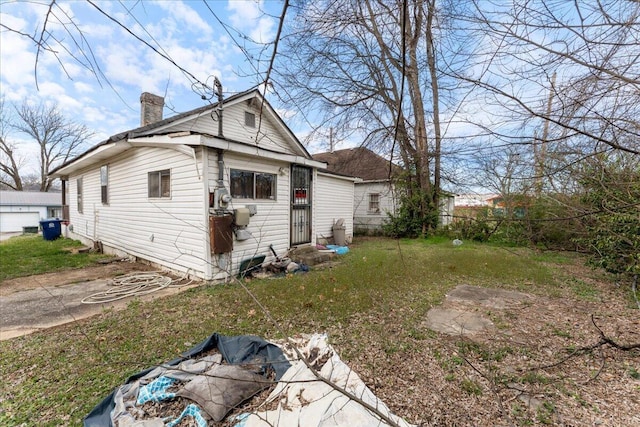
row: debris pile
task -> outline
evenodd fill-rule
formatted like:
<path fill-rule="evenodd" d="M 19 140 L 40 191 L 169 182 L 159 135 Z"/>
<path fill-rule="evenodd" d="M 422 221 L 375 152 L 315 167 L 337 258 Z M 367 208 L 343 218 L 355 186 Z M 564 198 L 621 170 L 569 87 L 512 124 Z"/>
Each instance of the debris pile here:
<path fill-rule="evenodd" d="M 409 426 L 404 420 L 392 414 L 386 405 L 377 398 L 356 373 L 343 363 L 322 334 L 272 343 L 253 336 L 226 337 L 215 334 L 179 358 L 133 376 L 106 398 L 85 418 L 84 426 L 154 427 L 219 426 L 255 427 L 262 426 L 326 426 L 344 425 L 355 426 L 386 425 Z"/>

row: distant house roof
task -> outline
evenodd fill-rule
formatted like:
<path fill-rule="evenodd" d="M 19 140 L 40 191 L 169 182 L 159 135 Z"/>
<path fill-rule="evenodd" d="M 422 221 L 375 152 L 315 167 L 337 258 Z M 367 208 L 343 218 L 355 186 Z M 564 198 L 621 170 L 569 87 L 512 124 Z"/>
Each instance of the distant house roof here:
<path fill-rule="evenodd" d="M 49 207 L 62 205 L 62 193 L 44 192 L 35 192 L 13 191 L 0 191 L 0 205 L 7 206 L 45 206 Z"/>
<path fill-rule="evenodd" d="M 401 168 L 383 157 L 364 147 L 358 147 L 356 148 L 344 149 L 331 152 L 319 153 L 312 156 L 314 160 L 324 162 L 328 164 L 327 170 L 334 173 L 356 177 L 365 181 L 384 180 L 388 180 L 390 175 L 390 167 L 395 175 Z"/>

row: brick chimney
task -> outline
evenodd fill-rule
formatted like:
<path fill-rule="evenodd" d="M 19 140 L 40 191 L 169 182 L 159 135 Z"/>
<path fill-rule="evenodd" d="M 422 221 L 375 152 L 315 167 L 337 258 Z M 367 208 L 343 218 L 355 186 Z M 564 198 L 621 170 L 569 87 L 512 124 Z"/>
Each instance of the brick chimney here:
<path fill-rule="evenodd" d="M 145 126 L 162 120 L 163 116 L 164 98 L 147 92 L 143 92 L 140 97 L 141 109 L 141 120 L 140 125 Z"/>

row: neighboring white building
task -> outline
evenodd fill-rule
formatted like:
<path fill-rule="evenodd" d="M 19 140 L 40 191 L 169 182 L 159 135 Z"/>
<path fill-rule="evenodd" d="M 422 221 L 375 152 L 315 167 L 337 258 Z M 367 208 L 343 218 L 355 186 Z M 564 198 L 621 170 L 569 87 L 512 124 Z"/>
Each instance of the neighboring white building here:
<path fill-rule="evenodd" d="M 480 207 L 491 206 L 490 200 L 500 195 L 493 193 L 466 193 L 456 195 L 455 202 L 455 207 Z"/>
<path fill-rule="evenodd" d="M 314 154 L 313 159 L 327 163 L 330 171 L 346 176 L 350 176 L 358 178 L 355 184 L 354 197 L 353 201 L 354 211 L 353 225 L 355 232 L 366 234 L 379 231 L 390 215 L 395 215 L 399 204 L 399 196 L 398 191 L 393 183 L 393 178 L 402 171 L 399 166 L 392 164 L 388 160 L 364 147 L 359 147 Z M 452 222 L 454 207 L 454 196 L 443 196 L 441 200 L 440 217 L 439 224 L 446 226 Z"/>
<path fill-rule="evenodd" d="M 338 201 L 353 196 L 353 180 L 323 172 L 326 164 L 315 161 L 260 93 L 254 90 L 235 95 L 218 104 L 203 107 L 162 120 L 163 99 L 147 93 L 142 95 L 142 127 L 115 135 L 53 171 L 51 175 L 63 179 L 69 236 L 91 244 L 99 241 L 105 252 L 131 255 L 177 271 L 188 272 L 208 280 L 219 279 L 237 273 L 241 261 L 264 255 L 267 261 L 273 258 L 270 247 L 283 256 L 291 247 L 315 244 L 319 237 L 332 234 L 331 220 L 353 217 L 353 206 Z M 351 237 L 354 227 L 350 221 L 345 232 Z"/>
<path fill-rule="evenodd" d="M 352 202 L 354 211 L 353 222 L 354 230 L 359 233 L 368 233 L 380 230 L 384 221 L 388 218 L 389 214 L 395 214 L 397 203 L 397 198 L 390 177 L 390 168 L 396 173 L 400 168 L 387 160 L 364 147 L 358 147 L 316 154 L 312 155 L 314 159 L 328 164 L 328 169 L 334 173 L 358 178 L 355 184 L 354 195 Z"/>
<path fill-rule="evenodd" d="M 46 192 L 0 191 L 0 232 L 19 232 L 23 231 L 23 227 L 38 227 L 40 220 L 51 218 L 62 218 L 62 197 L 61 193 Z"/>
<path fill-rule="evenodd" d="M 334 236 L 333 229 L 341 219 L 342 225 L 348 231 L 346 238 L 347 242 L 351 241 L 354 228 L 353 217 L 354 219 L 354 208 L 353 204 L 354 196 L 354 179 L 351 177 L 347 177 L 319 171 L 316 189 L 317 193 L 316 200 L 316 204 L 324 208 L 316 210 L 316 222 L 317 228 L 320 232 L 316 234 L 316 241 L 323 244 L 334 243 Z"/>

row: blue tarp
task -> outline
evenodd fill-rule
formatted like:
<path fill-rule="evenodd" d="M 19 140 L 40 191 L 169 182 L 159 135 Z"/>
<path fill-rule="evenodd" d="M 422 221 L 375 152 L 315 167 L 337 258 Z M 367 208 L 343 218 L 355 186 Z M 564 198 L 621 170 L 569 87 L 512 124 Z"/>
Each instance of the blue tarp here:
<path fill-rule="evenodd" d="M 330 245 L 326 245 L 327 248 L 334 251 L 335 253 L 339 255 L 343 255 L 349 252 L 349 248 L 346 246 Z"/>

